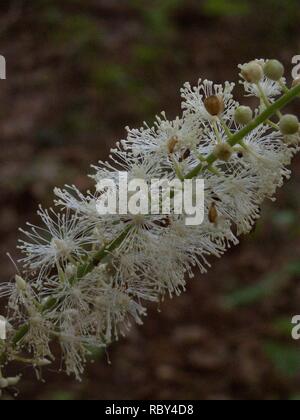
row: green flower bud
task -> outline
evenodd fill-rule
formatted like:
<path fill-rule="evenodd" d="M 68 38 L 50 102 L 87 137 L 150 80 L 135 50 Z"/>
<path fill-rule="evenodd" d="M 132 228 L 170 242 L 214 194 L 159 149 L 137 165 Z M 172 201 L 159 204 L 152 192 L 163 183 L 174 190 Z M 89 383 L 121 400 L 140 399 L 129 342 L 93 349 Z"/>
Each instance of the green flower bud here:
<path fill-rule="evenodd" d="M 279 126 L 282 133 L 282 134 L 287 135 L 291 135 L 296 134 L 299 130 L 299 121 L 297 117 L 293 115 L 288 115 L 290 114 L 283 116 L 280 121 Z"/>
<path fill-rule="evenodd" d="M 20 379 L 20 376 L 15 376 L 17 377 L 12 377 L 6 378 L 8 386 L 8 387 L 12 387 L 17 385 L 20 381 L 21 377 Z"/>
<path fill-rule="evenodd" d="M 219 160 L 227 162 L 228 161 L 229 161 L 233 153 L 233 149 L 232 148 L 229 144 L 225 143 L 223 143 L 217 145 L 214 150 L 213 153 Z"/>
<path fill-rule="evenodd" d="M 253 112 L 251 108 L 247 106 L 241 106 L 237 108 L 235 112 L 235 120 L 237 124 L 246 125 L 253 119 Z"/>
<path fill-rule="evenodd" d="M 43 367 L 51 365 L 51 362 L 47 359 L 39 359 L 35 361 L 34 365 L 38 367 Z"/>
<path fill-rule="evenodd" d="M 8 387 L 8 383 L 7 379 L 4 378 L 0 378 L 0 389 L 4 389 Z"/>
<path fill-rule="evenodd" d="M 241 73 L 245 80 L 250 83 L 259 83 L 263 78 L 264 74 L 262 66 L 257 62 L 253 61 L 252 62 L 245 64 L 242 68 Z"/>
<path fill-rule="evenodd" d="M 264 72 L 266 76 L 270 79 L 274 81 L 278 81 L 279 80 L 283 77 L 285 70 L 285 69 L 282 63 L 277 60 L 268 60 L 264 67 Z"/>

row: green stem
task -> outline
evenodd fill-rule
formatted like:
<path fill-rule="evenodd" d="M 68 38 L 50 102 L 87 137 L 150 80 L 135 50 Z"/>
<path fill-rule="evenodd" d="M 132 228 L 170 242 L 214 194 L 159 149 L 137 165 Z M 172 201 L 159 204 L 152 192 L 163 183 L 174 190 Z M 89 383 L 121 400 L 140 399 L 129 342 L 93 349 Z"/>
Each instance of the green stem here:
<path fill-rule="evenodd" d="M 215 133 L 216 139 L 218 144 L 221 144 L 222 143 L 222 139 L 219 131 L 218 128 L 216 121 L 213 121 L 212 124 L 213 129 Z"/>
<path fill-rule="evenodd" d="M 97 253 L 95 255 L 91 261 L 78 267 L 77 274 L 71 281 L 72 284 L 76 283 L 86 275 L 90 273 L 105 257 L 120 246 L 126 238 L 128 234 L 132 228 L 132 225 L 128 225 L 124 231 L 114 240 L 108 245 L 104 247 Z"/>
<path fill-rule="evenodd" d="M 13 340 L 13 347 L 15 348 L 25 335 L 29 332 L 29 328 L 30 328 L 28 324 L 25 324 L 21 326 L 15 335 L 14 339 Z"/>
<path fill-rule="evenodd" d="M 264 123 L 268 120 L 280 110 L 290 103 L 294 99 L 300 94 L 300 85 L 297 85 L 271 105 L 257 117 L 253 120 L 246 126 L 236 133 L 228 140 L 228 144 L 232 146 L 232 147 L 238 144 L 249 134 L 259 126 Z M 185 179 L 191 179 L 197 176 L 201 172 L 203 168 L 203 164 L 201 163 L 191 171 L 185 176 Z M 208 156 L 206 160 L 207 164 L 212 165 L 216 160 L 217 162 L 217 157 L 213 153 Z"/>
<path fill-rule="evenodd" d="M 221 117 L 220 121 L 223 128 L 228 138 L 231 138 L 232 137 L 232 133 L 224 120 Z"/>
<path fill-rule="evenodd" d="M 280 130 L 278 124 L 277 124 L 270 120 L 268 120 L 266 121 L 268 125 L 269 125 L 277 131 L 278 131 Z"/>
<path fill-rule="evenodd" d="M 268 98 L 265 94 L 262 88 L 260 83 L 256 83 L 258 84 L 256 85 L 258 89 L 264 104 L 265 104 L 266 108 L 270 107 L 271 105 L 271 103 Z M 279 109 L 276 112 L 276 113 L 280 120 L 282 116 L 282 115 Z"/>
<path fill-rule="evenodd" d="M 288 87 L 286 85 L 281 78 L 278 82 L 281 87 L 285 93 L 288 93 L 289 91 Z"/>

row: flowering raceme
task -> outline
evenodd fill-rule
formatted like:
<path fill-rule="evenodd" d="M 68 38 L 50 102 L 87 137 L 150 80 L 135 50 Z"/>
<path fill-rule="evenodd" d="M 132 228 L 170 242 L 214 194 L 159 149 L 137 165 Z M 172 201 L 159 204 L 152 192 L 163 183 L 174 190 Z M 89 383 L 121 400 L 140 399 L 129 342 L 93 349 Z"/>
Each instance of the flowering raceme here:
<path fill-rule="evenodd" d="M 217 85 L 204 79 L 194 88 L 188 82 L 182 89 L 182 116 L 170 122 L 164 112 L 157 118 L 154 127 L 145 126 L 140 129 L 127 129 L 129 135 L 112 150 L 109 162 L 99 162 L 92 176 L 96 184 L 108 178 L 118 183 L 119 170 L 126 171 L 128 179 L 141 178 L 149 184 L 154 177 L 172 180 L 205 179 L 205 220 L 200 226 L 186 226 L 186 214 L 156 215 L 99 215 L 96 204 L 104 192 L 98 190 L 84 194 L 74 186 L 56 189 L 55 210 L 39 210 L 43 225 L 39 227 L 29 225 L 28 232 L 22 231 L 23 236 L 19 247 L 23 253 L 21 275 L 17 275 L 14 282 L 0 284 L 0 297 L 7 299 L 6 340 L 0 340 L 0 364 L 3 369 L 10 360 L 42 367 L 54 362 L 51 341 L 59 342 L 66 372 L 81 379 L 91 348 L 103 348 L 127 333 L 133 323 L 142 324 L 148 302 L 159 302 L 166 296 L 180 295 L 185 289 L 187 279 L 192 277 L 196 267 L 204 274 L 210 265 L 210 256 L 221 257 L 228 248 L 238 243 L 238 236 L 249 232 L 260 215 L 261 204 L 267 198 L 273 199 L 275 192 L 290 175 L 288 167 L 294 154 L 299 150 L 300 133 L 298 117 L 282 114 L 281 109 L 300 94 L 300 86 L 298 82 L 289 88 L 282 72 L 283 66 L 276 60 L 257 60 L 240 66 L 242 82 L 246 95 L 257 96 L 259 100 L 257 109 L 241 106 L 233 97 L 234 84 Z M 17 384 L 19 378 L 5 378 L 0 370 L 0 390 Z"/>

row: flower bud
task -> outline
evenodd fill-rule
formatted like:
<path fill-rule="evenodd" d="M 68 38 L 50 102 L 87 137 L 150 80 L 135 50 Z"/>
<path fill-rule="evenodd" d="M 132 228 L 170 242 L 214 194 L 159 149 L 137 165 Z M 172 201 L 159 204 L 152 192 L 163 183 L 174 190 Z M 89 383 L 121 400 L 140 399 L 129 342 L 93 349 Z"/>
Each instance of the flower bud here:
<path fill-rule="evenodd" d="M 278 81 L 279 80 L 283 77 L 285 70 L 283 64 L 277 60 L 268 60 L 264 67 L 264 72 L 266 76 L 270 79 L 274 81 Z"/>
<path fill-rule="evenodd" d="M 215 203 L 212 203 L 209 210 L 208 216 L 210 223 L 216 224 L 218 220 L 218 212 Z"/>
<path fill-rule="evenodd" d="M 15 278 L 16 283 L 17 287 L 19 290 L 20 291 L 25 291 L 27 288 L 27 284 L 23 278 L 18 275 L 16 275 Z"/>
<path fill-rule="evenodd" d="M 0 389 L 4 389 L 8 387 L 8 380 L 4 378 L 0 378 Z"/>
<path fill-rule="evenodd" d="M 175 152 L 179 142 L 179 140 L 177 136 L 174 136 L 170 138 L 168 142 L 168 150 L 169 154 L 173 154 Z"/>
<path fill-rule="evenodd" d="M 253 119 L 253 112 L 251 108 L 247 106 L 241 106 L 237 108 L 235 112 L 235 120 L 237 124 L 246 125 Z"/>
<path fill-rule="evenodd" d="M 51 361 L 49 361 L 49 360 L 45 358 L 46 359 L 40 359 L 36 360 L 34 364 L 36 365 L 34 366 L 41 367 L 45 367 L 51 365 Z"/>
<path fill-rule="evenodd" d="M 223 99 L 221 96 L 213 95 L 214 96 L 207 97 L 204 101 L 204 105 L 208 113 L 213 116 L 217 116 L 221 115 L 224 111 L 225 107 Z"/>
<path fill-rule="evenodd" d="M 10 387 L 16 386 L 19 382 L 21 378 L 19 377 L 21 376 L 17 376 L 15 377 L 11 377 L 6 379 L 8 384 L 7 386 L 9 387 L 12 386 Z"/>
<path fill-rule="evenodd" d="M 260 82 L 263 78 L 264 75 L 262 67 L 258 62 L 252 61 L 252 62 L 245 64 L 242 68 L 241 73 L 245 80 L 250 83 L 256 83 Z"/>
<path fill-rule="evenodd" d="M 280 121 L 279 124 L 280 131 L 285 135 L 291 135 L 296 134 L 299 130 L 299 122 L 298 118 L 294 115 L 286 114 L 288 115 L 283 116 Z"/>
<path fill-rule="evenodd" d="M 217 145 L 214 150 L 213 153 L 219 160 L 227 162 L 231 157 L 233 152 L 232 148 L 229 144 L 225 143 L 223 143 Z"/>

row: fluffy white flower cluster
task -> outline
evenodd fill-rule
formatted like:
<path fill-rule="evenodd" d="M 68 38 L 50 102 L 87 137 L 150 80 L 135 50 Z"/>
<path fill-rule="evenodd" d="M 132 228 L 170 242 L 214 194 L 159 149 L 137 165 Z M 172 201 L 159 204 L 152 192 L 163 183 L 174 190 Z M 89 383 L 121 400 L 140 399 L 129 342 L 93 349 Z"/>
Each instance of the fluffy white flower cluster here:
<path fill-rule="evenodd" d="M 26 272 L 14 282 L 0 285 L 0 297 L 8 299 L 8 324 L 6 341 L 0 341 L 1 365 L 10 360 L 27 361 L 37 367 L 46 365 L 55 358 L 50 344 L 54 338 L 60 343 L 65 368 L 68 373 L 80 378 L 92 347 L 104 347 L 126 333 L 133 323 L 141 324 L 146 312 L 145 303 L 161 301 L 165 296 L 179 295 L 185 288 L 187 279 L 192 277 L 196 266 L 203 274 L 210 265 L 210 256 L 220 257 L 231 245 L 236 245 L 240 234 L 248 233 L 259 216 L 261 204 L 265 198 L 272 198 L 276 190 L 291 173 L 287 168 L 299 146 L 299 129 L 291 130 L 291 121 L 285 122 L 290 129 L 288 134 L 275 122 L 266 117 L 261 123 L 259 119 L 265 109 L 271 107 L 276 96 L 290 92 L 283 77 L 276 81 L 267 78 L 263 69 L 266 63 L 260 60 L 242 66 L 243 85 L 247 94 L 259 96 L 260 102 L 254 113 L 248 107 L 240 107 L 233 97 L 234 84 L 216 85 L 206 79 L 193 88 L 188 82 L 182 90 L 182 117 L 169 122 L 164 112 L 158 117 L 154 127 L 145 126 L 140 129 L 128 130 L 128 135 L 112 152 L 109 162 L 101 162 L 93 176 L 96 183 L 105 178 L 111 178 L 118 182 L 118 170 L 126 171 L 129 178 L 141 178 L 150 183 L 152 178 L 182 179 L 205 178 L 205 222 L 197 227 L 186 226 L 184 215 L 112 215 L 100 216 L 97 210 L 97 201 L 101 196 L 101 192 L 83 194 L 74 186 L 55 190 L 57 211 L 38 210 L 43 224 L 40 228 L 30 225 L 19 247 L 24 254 L 22 262 Z M 243 130 L 249 122 L 249 129 Z"/>

